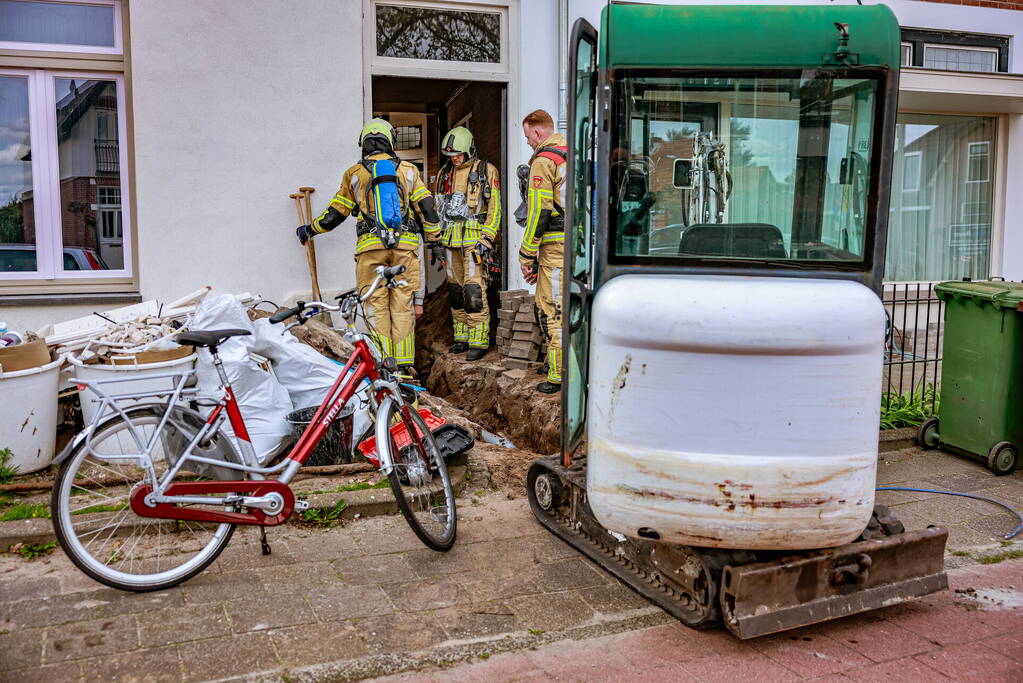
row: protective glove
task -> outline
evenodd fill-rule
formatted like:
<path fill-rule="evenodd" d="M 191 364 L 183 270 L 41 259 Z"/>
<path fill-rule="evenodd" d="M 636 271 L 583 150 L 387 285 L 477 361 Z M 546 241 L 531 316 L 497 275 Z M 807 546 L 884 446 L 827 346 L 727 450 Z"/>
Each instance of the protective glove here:
<path fill-rule="evenodd" d="M 296 227 L 296 234 L 301 244 L 305 245 L 308 240 L 312 238 L 315 234 L 309 224 Z"/>
<path fill-rule="evenodd" d="M 442 267 L 446 267 L 446 255 L 444 246 L 439 242 L 434 242 L 427 244 L 430 251 L 430 265 L 431 267 L 435 265 L 439 262 Z"/>
<path fill-rule="evenodd" d="M 481 260 L 486 261 L 490 256 L 493 249 L 493 243 L 488 237 L 481 237 L 474 247 L 475 252 L 479 255 Z"/>

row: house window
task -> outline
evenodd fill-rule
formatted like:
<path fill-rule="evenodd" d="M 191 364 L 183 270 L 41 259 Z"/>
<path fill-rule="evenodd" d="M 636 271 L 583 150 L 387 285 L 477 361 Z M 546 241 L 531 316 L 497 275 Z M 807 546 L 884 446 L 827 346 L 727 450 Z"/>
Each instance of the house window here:
<path fill-rule="evenodd" d="M 986 182 L 990 181 L 990 141 L 969 143 L 967 153 L 967 162 L 968 172 L 967 182 L 971 183 Z"/>
<path fill-rule="evenodd" d="M 921 170 L 922 152 L 917 151 L 915 152 L 909 152 L 904 155 L 903 172 L 903 192 L 911 192 L 919 190 Z"/>
<path fill-rule="evenodd" d="M 395 151 L 401 151 L 418 149 L 422 147 L 422 125 L 411 125 L 409 126 L 399 126 L 395 128 Z"/>
<path fill-rule="evenodd" d="M 121 42 L 119 28 L 119 4 L 113 0 L 85 0 L 81 2 L 55 2 L 31 0 L 0 0 L 0 48 L 105 53 L 121 53 Z"/>
<path fill-rule="evenodd" d="M 954 46 L 940 46 L 927 44 L 924 48 L 924 60 L 923 64 L 925 68 L 955 71 L 980 72 L 997 72 L 998 54 L 997 49 L 960 47 Z"/>
<path fill-rule="evenodd" d="M 501 13 L 466 9 L 445 9 L 394 4 L 377 4 L 376 9 L 376 54 L 381 57 L 495 64 L 501 63 Z"/>
<path fill-rule="evenodd" d="M 900 46 L 900 65 L 904 67 L 907 66 L 912 66 L 912 44 L 903 42 Z"/>
<path fill-rule="evenodd" d="M 895 163 L 889 221 L 885 279 L 889 281 L 937 281 L 963 278 L 984 279 L 989 276 L 994 183 L 988 182 L 993 174 L 991 146 L 995 138 L 996 120 L 990 117 L 900 113 L 898 117 L 896 132 Z"/>
<path fill-rule="evenodd" d="M 120 4 L 115 0 L 78 0 L 71 2 L 0 0 L 0 47 L 8 50 L 0 58 L 0 294 L 18 287 L 74 292 L 76 283 L 105 278 L 89 286 L 115 290 L 131 282 L 131 237 L 127 215 L 127 190 L 125 136 L 125 92 L 121 60 L 107 57 L 101 72 L 91 71 L 97 49 L 120 53 Z M 63 51 L 61 71 L 50 70 L 53 60 L 39 54 L 50 49 Z M 11 44 L 25 52 L 10 52 Z"/>
<path fill-rule="evenodd" d="M 901 65 L 939 70 L 973 72 L 1008 72 L 1009 36 L 1005 36 L 929 29 L 901 28 Z"/>

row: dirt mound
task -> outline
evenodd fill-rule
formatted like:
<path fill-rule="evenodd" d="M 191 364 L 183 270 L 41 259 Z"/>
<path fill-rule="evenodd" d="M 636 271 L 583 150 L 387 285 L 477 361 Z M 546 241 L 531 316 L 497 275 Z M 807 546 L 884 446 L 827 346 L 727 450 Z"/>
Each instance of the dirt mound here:
<path fill-rule="evenodd" d="M 453 324 L 446 286 L 442 286 L 433 292 L 427 293 L 424 302 L 424 313 L 416 322 L 416 367 L 421 377 L 428 376 L 432 369 L 435 354 L 433 349 L 437 348 L 445 350 L 453 343 Z"/>
<path fill-rule="evenodd" d="M 448 354 L 444 349 L 435 344 L 433 368 L 423 383 L 431 393 L 444 398 L 490 431 L 504 435 L 519 448 L 547 454 L 560 451 L 561 394 L 551 395 L 541 394 L 535 390 L 536 384 L 544 379 L 530 370 L 510 370 L 501 364 L 498 353 L 493 349 L 482 361 L 466 362 L 464 356 Z"/>
<path fill-rule="evenodd" d="M 516 449 L 512 449 L 477 441 L 472 452 L 473 459 L 484 462 L 490 475 L 492 486 L 510 499 L 526 496 L 526 473 L 532 462 L 540 456 L 532 451 Z"/>

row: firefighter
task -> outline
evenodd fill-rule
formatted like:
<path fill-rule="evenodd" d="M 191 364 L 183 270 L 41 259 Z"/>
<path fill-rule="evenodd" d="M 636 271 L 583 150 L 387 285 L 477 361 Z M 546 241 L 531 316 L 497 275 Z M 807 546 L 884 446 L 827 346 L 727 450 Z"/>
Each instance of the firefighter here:
<path fill-rule="evenodd" d="M 500 180 L 497 168 L 477 155 L 472 133 L 460 125 L 448 132 L 442 140 L 442 151 L 449 159 L 438 174 L 434 189 L 441 226 L 441 242 L 446 250 L 447 282 L 454 326 L 454 343 L 449 350 L 452 354 L 467 352 L 467 360 L 474 361 L 484 357 L 490 345 L 490 313 L 487 297 L 487 286 L 500 224 Z"/>
<path fill-rule="evenodd" d="M 567 154 L 567 143 L 563 136 L 554 132 L 554 123 L 550 114 L 543 110 L 537 110 L 524 117 L 522 124 L 527 143 L 534 151 L 529 163 L 529 177 L 527 181 L 527 212 L 525 232 L 519 254 L 521 271 L 527 282 L 536 284 L 536 303 L 540 325 L 548 346 L 546 362 L 548 378 L 535 387 L 542 393 L 553 394 L 561 389 L 562 351 L 561 343 L 562 303 L 562 277 L 564 250 L 564 191 Z"/>
<path fill-rule="evenodd" d="M 394 150 L 394 130 L 390 123 L 374 117 L 364 126 L 359 138 L 363 158 L 344 173 L 339 189 L 324 212 L 310 224 L 298 226 L 296 233 L 303 244 L 314 236 L 333 230 L 350 215 L 356 216 L 356 285 L 362 291 L 374 281 L 376 266 L 405 265 L 403 276 L 409 285 L 394 288 L 380 287 L 366 303 L 368 322 L 381 352 L 386 356 L 392 356 L 404 372 L 412 371 L 415 357 L 415 317 L 423 311 L 419 292 L 420 266 L 419 251 L 421 231 L 429 249 L 435 245 L 439 236 L 438 220 L 433 197 L 415 166 L 396 157 Z M 397 222 L 391 214 L 400 210 Z"/>

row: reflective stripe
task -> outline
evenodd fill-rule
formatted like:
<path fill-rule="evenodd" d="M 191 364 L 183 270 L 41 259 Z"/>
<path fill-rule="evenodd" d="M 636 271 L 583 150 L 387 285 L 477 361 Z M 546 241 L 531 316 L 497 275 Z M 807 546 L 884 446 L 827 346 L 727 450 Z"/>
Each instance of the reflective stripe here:
<path fill-rule="evenodd" d="M 413 365 L 415 357 L 415 336 L 414 331 L 408 334 L 404 339 L 394 344 L 393 356 L 398 365 Z"/>
<path fill-rule="evenodd" d="M 473 348 L 485 349 L 489 348 L 489 342 L 490 338 L 489 331 L 489 321 L 485 320 L 474 327 L 470 328 L 468 334 L 468 345 Z"/>
<path fill-rule="evenodd" d="M 467 342 L 469 338 L 469 328 L 466 323 L 458 322 L 454 322 L 454 340 L 456 341 Z"/>
<path fill-rule="evenodd" d="M 417 201 L 421 198 L 425 196 L 430 194 L 429 190 L 425 187 L 421 187 L 411 195 L 411 201 Z"/>
<path fill-rule="evenodd" d="M 560 349 L 553 348 L 549 348 L 547 356 L 548 366 L 548 381 L 552 383 L 556 383 L 560 384 L 562 380 L 560 369 L 562 353 Z"/>
<path fill-rule="evenodd" d="M 356 204 L 352 201 L 345 197 L 337 193 L 331 201 L 339 203 L 346 208 L 350 210 L 355 208 Z"/>

